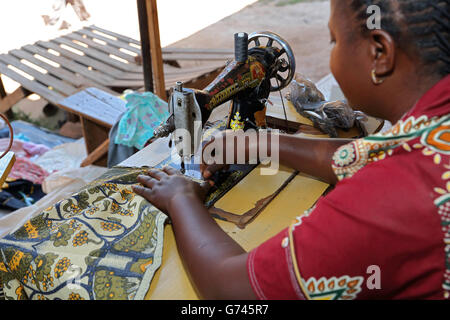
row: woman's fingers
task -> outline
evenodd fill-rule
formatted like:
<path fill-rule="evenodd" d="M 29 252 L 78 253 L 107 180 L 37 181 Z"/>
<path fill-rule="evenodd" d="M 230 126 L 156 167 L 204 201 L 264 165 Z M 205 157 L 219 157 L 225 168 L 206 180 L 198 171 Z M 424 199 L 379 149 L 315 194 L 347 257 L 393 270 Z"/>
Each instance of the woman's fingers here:
<path fill-rule="evenodd" d="M 200 183 L 200 187 L 202 188 L 204 193 L 206 194 L 211 188 L 214 184 L 214 182 L 209 180 L 210 181 L 204 181 Z"/>
<path fill-rule="evenodd" d="M 143 197 L 149 201 L 151 201 L 152 195 L 152 190 L 139 185 L 133 185 L 132 188 L 135 193 Z"/>
<path fill-rule="evenodd" d="M 230 165 L 222 164 L 211 164 L 213 165 L 205 166 L 202 171 L 201 169 L 204 179 L 211 179 L 213 175 L 217 172 L 228 168 L 229 166 Z"/>
<path fill-rule="evenodd" d="M 174 175 L 178 173 L 179 172 L 175 169 L 169 166 L 165 166 L 163 169 L 163 171 L 169 175 Z"/>
<path fill-rule="evenodd" d="M 145 186 L 149 188 L 153 188 L 154 184 L 156 183 L 155 179 L 149 176 L 145 175 L 140 175 L 137 177 L 137 181 Z"/>
<path fill-rule="evenodd" d="M 163 178 L 167 175 L 166 173 L 160 170 L 159 170 L 152 169 L 148 170 L 147 174 L 151 177 L 157 180 L 161 180 Z"/>

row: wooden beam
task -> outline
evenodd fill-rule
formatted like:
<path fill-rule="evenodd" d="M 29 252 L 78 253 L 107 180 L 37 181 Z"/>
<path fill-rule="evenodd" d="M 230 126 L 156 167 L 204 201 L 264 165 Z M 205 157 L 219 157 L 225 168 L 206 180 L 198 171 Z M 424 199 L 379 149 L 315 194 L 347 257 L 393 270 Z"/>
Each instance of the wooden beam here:
<path fill-rule="evenodd" d="M 107 153 L 109 142 L 109 129 L 83 117 L 80 117 L 84 139 L 85 139 L 86 149 L 88 156 L 83 162 L 82 165 L 84 166 L 92 164 L 107 167 Z"/>
<path fill-rule="evenodd" d="M 164 100 L 167 100 L 165 85 L 162 52 L 160 41 L 159 25 L 156 0 L 138 0 L 138 5 L 140 25 L 143 63 L 144 67 L 144 78 L 152 79 L 154 93 Z M 151 59 L 151 68 L 152 72 L 151 77 L 148 71 L 149 67 L 144 65 Z M 145 80 L 146 86 L 150 87 L 149 80 Z M 145 14 L 142 14 L 145 6 Z M 146 51 L 150 49 L 150 54 Z"/>
<path fill-rule="evenodd" d="M 94 163 L 106 155 L 107 155 L 108 150 L 109 146 L 109 138 L 102 143 L 95 149 L 85 158 L 81 164 L 81 167 L 85 167 Z"/>
<path fill-rule="evenodd" d="M 144 90 L 147 92 L 154 92 L 153 79 L 152 61 L 150 45 L 150 41 L 148 23 L 147 11 L 146 6 L 146 0 L 137 0 L 137 8 L 138 12 L 139 24 L 141 43 L 141 47 L 142 63 L 144 78 Z"/>
<path fill-rule="evenodd" d="M 6 90 L 5 90 L 1 76 L 0 74 L 0 98 L 5 98 L 7 95 Z"/>
<path fill-rule="evenodd" d="M 0 158 L 0 188 L 2 187 L 6 179 L 11 171 L 16 159 L 14 152 L 10 151 L 8 153 L 3 156 L 3 158 Z"/>
<path fill-rule="evenodd" d="M 3 113 L 7 113 L 14 105 L 27 96 L 27 95 L 24 91 L 24 90 L 20 85 L 15 91 L 8 95 L 7 95 L 1 99 L 0 100 L 0 112 Z"/>
<path fill-rule="evenodd" d="M 147 4 L 146 5 L 147 11 L 149 32 L 151 52 L 152 58 L 152 66 L 154 77 L 155 94 L 157 94 L 162 100 L 167 100 L 166 92 L 165 87 L 164 72 L 161 46 L 160 39 L 159 23 L 157 9 L 157 5 L 156 0 L 146 0 Z"/>

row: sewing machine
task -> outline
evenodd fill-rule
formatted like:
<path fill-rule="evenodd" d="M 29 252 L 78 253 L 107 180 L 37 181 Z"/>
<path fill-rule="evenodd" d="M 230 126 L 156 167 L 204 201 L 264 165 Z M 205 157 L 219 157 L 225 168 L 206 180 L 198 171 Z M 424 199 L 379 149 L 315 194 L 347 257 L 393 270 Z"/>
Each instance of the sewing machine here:
<path fill-rule="evenodd" d="M 295 60 L 293 52 L 288 43 L 278 35 L 270 32 L 257 32 L 249 35 L 245 33 L 235 33 L 235 59 L 227 64 L 223 72 L 203 90 L 184 88 L 182 82 L 178 82 L 171 92 L 169 100 L 169 109 L 170 115 L 166 122 L 157 128 L 154 133 L 155 138 L 165 137 L 172 133 L 171 141 L 178 151 L 183 163 L 188 163 L 200 144 L 203 126 L 214 109 L 225 102 L 232 100 L 230 107 L 227 124 L 227 129 L 238 130 L 266 128 L 266 103 L 270 92 L 278 91 L 288 86 L 295 74 Z"/>

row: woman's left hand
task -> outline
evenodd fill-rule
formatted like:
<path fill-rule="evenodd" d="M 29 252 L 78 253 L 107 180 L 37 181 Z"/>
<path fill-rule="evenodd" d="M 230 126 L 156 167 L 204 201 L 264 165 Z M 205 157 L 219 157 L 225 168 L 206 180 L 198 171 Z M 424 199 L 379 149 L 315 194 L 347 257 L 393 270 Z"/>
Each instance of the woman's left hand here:
<path fill-rule="evenodd" d="M 135 193 L 145 198 L 156 207 L 162 211 L 170 215 L 170 209 L 172 201 L 177 197 L 184 197 L 186 202 L 192 201 L 203 201 L 210 187 L 209 182 L 198 183 L 180 174 L 174 168 L 166 167 L 162 170 L 149 169 L 148 175 L 139 175 L 136 180 L 144 186 L 134 185 L 133 189 Z"/>

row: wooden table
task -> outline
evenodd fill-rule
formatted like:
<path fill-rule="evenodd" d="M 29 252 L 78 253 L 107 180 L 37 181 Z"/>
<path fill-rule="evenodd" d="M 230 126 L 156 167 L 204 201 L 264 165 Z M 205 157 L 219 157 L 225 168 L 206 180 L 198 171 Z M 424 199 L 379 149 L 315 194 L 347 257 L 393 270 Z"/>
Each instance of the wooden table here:
<path fill-rule="evenodd" d="M 327 184 L 303 175 L 299 174 L 278 194 L 258 216 L 242 230 L 232 223 L 219 220 L 216 220 L 220 227 L 224 230 L 247 251 L 256 247 L 285 228 L 299 215 L 312 206 L 328 187 Z M 178 253 L 173 231 L 171 225 L 166 225 L 164 232 L 164 243 L 162 265 L 155 274 L 145 299 L 199 299 L 191 283 Z M 260 176 L 258 168 L 254 170 L 217 202 L 215 206 L 229 212 L 242 213 L 253 207 L 256 201 L 269 195 L 293 173 L 293 169 L 282 167 L 276 175 L 268 176 Z M 157 140 L 153 143 L 120 164 L 124 166 L 154 166 L 161 162 L 169 155 L 168 142 L 167 138 Z"/>
<path fill-rule="evenodd" d="M 57 103 L 59 107 L 71 113 L 78 115 L 82 126 L 82 130 L 88 156 L 81 164 L 82 167 L 92 164 L 103 166 L 107 166 L 107 153 L 109 145 L 109 132 L 113 125 L 119 120 L 122 113 L 126 111 L 126 102 L 120 98 L 93 87 L 79 92 L 64 99 Z"/>

